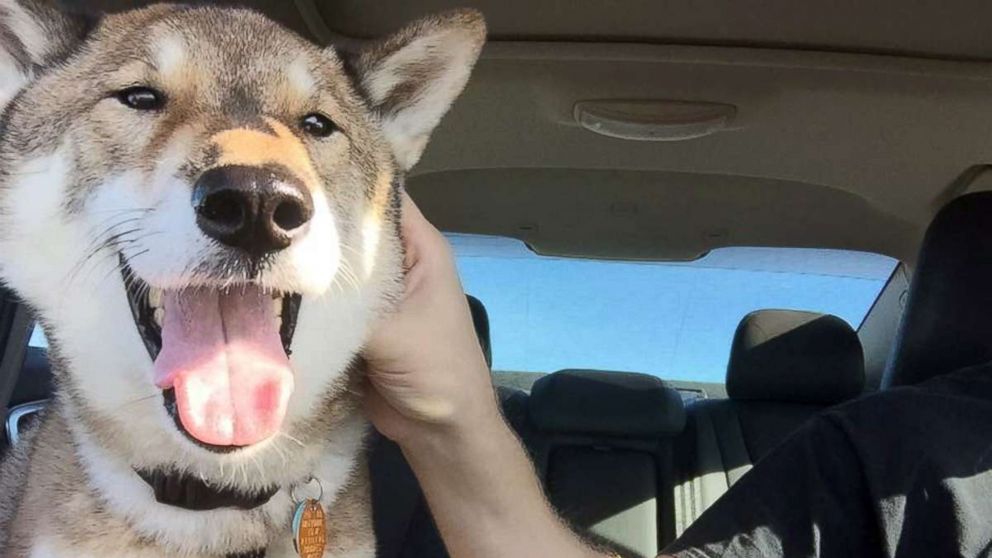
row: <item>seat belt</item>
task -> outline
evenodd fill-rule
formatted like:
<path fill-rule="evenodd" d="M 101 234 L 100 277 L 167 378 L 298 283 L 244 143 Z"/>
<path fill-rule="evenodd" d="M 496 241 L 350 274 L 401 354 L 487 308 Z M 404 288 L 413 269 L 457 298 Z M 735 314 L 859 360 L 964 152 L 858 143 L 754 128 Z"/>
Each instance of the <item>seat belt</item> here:
<path fill-rule="evenodd" d="M 33 321 L 27 308 L 7 289 L 0 289 L 0 339 L 2 354 L 0 358 L 0 420 L 6 420 L 11 397 L 21 372 Z"/>

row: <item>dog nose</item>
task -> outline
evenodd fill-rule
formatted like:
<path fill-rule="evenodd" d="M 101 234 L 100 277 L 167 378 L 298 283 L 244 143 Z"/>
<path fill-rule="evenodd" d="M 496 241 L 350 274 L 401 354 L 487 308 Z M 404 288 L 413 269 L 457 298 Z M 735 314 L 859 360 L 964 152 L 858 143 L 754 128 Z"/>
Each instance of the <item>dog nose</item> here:
<path fill-rule="evenodd" d="M 209 237 L 229 246 L 242 249 L 255 257 L 287 248 L 295 237 L 303 233 L 313 214 L 313 200 L 308 190 L 301 181 L 278 169 L 238 165 L 214 167 L 203 173 L 193 187 L 192 200 L 199 228 Z"/>

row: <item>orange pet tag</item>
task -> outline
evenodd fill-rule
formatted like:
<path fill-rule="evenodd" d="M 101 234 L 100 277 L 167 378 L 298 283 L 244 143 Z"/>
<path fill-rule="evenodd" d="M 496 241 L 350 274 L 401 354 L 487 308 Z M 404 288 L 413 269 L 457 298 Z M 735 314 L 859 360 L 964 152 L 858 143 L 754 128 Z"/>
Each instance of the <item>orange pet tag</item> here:
<path fill-rule="evenodd" d="M 324 511 L 320 503 L 323 495 L 323 487 L 318 479 L 311 476 L 305 484 L 316 482 L 319 493 L 316 499 L 312 498 L 306 498 L 298 501 L 296 494 L 297 485 L 293 487 L 290 493 L 291 498 L 296 505 L 292 522 L 292 529 L 294 546 L 300 558 L 323 558 L 326 542 L 326 527 Z"/>
<path fill-rule="evenodd" d="M 301 558 L 323 558 L 326 543 L 326 532 L 325 515 L 321 505 L 317 500 L 307 499 L 297 505 L 293 519 L 294 547 Z"/>

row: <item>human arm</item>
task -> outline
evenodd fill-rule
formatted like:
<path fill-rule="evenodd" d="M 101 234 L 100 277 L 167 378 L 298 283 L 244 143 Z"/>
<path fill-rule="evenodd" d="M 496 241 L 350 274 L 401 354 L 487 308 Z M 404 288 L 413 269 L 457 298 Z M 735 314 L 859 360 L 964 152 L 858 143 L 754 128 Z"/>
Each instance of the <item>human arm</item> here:
<path fill-rule="evenodd" d="M 366 398 L 366 412 L 379 431 L 398 443 L 417 476 L 449 552 L 454 557 L 592 557 L 603 556 L 586 545 L 561 522 L 546 501 L 531 464 L 518 439 L 502 419 L 485 360 L 473 329 L 471 317 L 447 240 L 429 223 L 404 193 L 402 230 L 406 251 L 406 293 L 398 309 L 377 327 L 366 351 L 371 388 Z"/>

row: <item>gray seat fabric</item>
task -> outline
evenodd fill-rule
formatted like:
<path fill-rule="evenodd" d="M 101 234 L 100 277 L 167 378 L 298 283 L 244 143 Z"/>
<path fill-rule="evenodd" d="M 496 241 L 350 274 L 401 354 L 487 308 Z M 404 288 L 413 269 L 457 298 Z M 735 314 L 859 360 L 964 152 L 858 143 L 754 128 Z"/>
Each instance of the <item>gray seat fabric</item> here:
<path fill-rule="evenodd" d="M 675 496 L 677 528 L 679 534 L 759 460 L 815 414 L 833 405 L 860 396 L 865 382 L 863 353 L 857 334 L 845 321 L 833 316 L 799 311 L 765 310 L 751 313 L 742 320 L 735 333 L 726 378 L 728 400 L 697 400 L 687 409 L 688 423 L 679 441 L 677 455 L 680 480 Z"/>
<path fill-rule="evenodd" d="M 679 394 L 656 377 L 633 373 L 566 370 L 545 376 L 534 384 L 528 403 L 528 428 L 522 434 L 545 486 L 549 500 L 563 518 L 591 539 L 625 556 L 654 557 L 674 536 L 674 518 L 671 512 L 674 477 L 672 443 L 685 425 L 685 410 Z"/>

